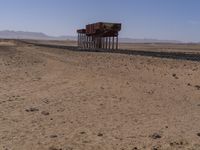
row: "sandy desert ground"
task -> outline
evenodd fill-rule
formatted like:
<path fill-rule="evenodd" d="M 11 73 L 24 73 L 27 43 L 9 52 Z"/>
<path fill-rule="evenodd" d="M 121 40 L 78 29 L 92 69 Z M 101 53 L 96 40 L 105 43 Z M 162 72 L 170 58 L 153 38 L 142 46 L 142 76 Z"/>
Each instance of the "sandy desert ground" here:
<path fill-rule="evenodd" d="M 62 48 L 54 48 L 50 46 L 40 46 L 16 40 L 0 40 L 0 150 L 180 150 L 200 150 L 200 61 L 192 61 L 181 59 L 173 59 L 145 56 L 132 55 L 112 53 L 102 53 L 79 51 L 73 51 Z M 121 44 L 119 47 L 139 50 L 174 51 L 185 52 L 195 54 L 199 57 L 200 45 L 148 44 Z M 65 45 L 74 46 L 75 42 L 37 41 L 31 42 L 38 43 Z"/>

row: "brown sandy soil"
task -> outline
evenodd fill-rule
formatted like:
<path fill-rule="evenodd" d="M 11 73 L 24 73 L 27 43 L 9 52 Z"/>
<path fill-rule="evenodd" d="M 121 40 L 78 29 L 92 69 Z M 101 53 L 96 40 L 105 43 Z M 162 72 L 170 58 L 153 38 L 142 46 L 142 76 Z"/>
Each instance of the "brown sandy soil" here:
<path fill-rule="evenodd" d="M 178 149 L 183 150 L 200 150 L 200 62 L 156 58 L 148 57 L 113 54 L 81 52 L 76 52 L 60 49 L 40 47 L 12 40 L 10 41 L 0 41 L 0 150 L 174 150 Z"/>

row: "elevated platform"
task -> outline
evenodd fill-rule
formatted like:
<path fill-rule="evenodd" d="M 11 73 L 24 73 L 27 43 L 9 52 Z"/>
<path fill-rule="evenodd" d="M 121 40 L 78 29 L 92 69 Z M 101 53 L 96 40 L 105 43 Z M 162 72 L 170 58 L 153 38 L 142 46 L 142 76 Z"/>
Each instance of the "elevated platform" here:
<path fill-rule="evenodd" d="M 95 23 L 86 25 L 86 28 L 77 30 L 78 36 L 78 46 L 81 48 L 90 49 L 94 48 L 113 49 L 118 49 L 118 39 L 119 31 L 121 31 L 121 23 L 114 23 L 102 22 L 99 22 Z"/>
<path fill-rule="evenodd" d="M 117 36 L 119 31 L 121 30 L 121 24 L 119 23 L 111 23 L 101 22 L 97 22 L 99 23 L 90 24 L 86 25 L 86 34 L 89 36 L 99 36 L 108 37 Z"/>

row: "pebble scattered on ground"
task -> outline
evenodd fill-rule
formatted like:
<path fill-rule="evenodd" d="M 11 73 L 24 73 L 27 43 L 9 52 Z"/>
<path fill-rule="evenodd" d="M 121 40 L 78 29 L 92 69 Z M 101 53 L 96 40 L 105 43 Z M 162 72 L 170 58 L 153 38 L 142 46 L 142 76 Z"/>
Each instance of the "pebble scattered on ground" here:
<path fill-rule="evenodd" d="M 150 137 L 153 139 L 160 139 L 162 137 L 159 133 L 155 133 L 149 136 Z"/>
<path fill-rule="evenodd" d="M 50 115 L 50 113 L 46 111 L 42 111 L 41 114 L 46 116 Z"/>
<path fill-rule="evenodd" d="M 32 107 L 25 110 L 27 112 L 35 112 L 39 111 L 39 109 L 34 107 Z"/>

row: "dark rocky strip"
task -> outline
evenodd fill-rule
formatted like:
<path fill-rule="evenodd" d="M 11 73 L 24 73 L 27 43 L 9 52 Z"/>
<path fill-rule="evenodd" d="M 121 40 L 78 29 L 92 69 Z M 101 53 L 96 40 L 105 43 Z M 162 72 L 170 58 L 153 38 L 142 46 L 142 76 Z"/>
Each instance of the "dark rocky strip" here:
<path fill-rule="evenodd" d="M 135 50 L 121 49 L 116 50 L 94 49 L 82 49 L 76 46 L 69 46 L 57 45 L 43 44 L 31 42 L 23 41 L 21 42 L 28 44 L 32 44 L 36 46 L 45 47 L 53 48 L 64 49 L 73 51 L 84 52 L 94 52 L 109 53 L 126 54 L 126 55 L 147 56 L 151 57 L 164 58 L 170 59 L 183 60 L 198 61 L 199 63 L 200 59 L 200 54 L 194 53 L 176 52 L 166 52 L 148 51 Z"/>

